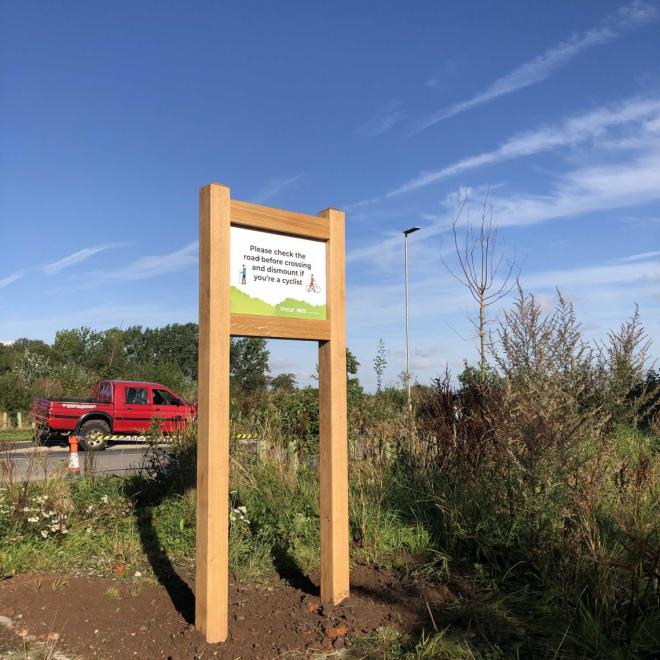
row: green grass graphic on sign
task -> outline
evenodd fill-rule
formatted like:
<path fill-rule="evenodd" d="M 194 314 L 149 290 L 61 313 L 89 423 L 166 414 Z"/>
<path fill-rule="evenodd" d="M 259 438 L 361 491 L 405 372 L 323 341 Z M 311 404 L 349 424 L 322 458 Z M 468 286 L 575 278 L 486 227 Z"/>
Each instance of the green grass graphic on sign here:
<path fill-rule="evenodd" d="M 236 286 L 230 286 L 230 312 L 235 313 L 271 316 L 314 319 L 315 320 L 326 320 L 326 305 L 315 306 L 300 300 L 288 298 L 274 305 L 269 304 L 258 298 L 252 297 L 241 291 Z"/>

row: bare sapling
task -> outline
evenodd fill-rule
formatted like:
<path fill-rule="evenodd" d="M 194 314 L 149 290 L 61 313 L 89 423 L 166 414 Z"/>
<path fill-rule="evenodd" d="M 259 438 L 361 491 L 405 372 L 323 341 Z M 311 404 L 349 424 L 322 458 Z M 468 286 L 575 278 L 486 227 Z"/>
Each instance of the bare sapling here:
<path fill-rule="evenodd" d="M 493 222 L 493 207 L 487 197 L 483 200 L 478 224 L 473 224 L 469 217 L 469 199 L 467 195 L 457 197 L 457 206 L 452 223 L 452 234 L 455 253 L 459 263 L 459 270 L 453 269 L 443 260 L 444 265 L 452 276 L 467 289 L 478 306 L 478 319 L 470 319 L 476 330 L 479 342 L 479 355 L 480 377 L 484 379 L 487 369 L 487 340 L 488 308 L 507 296 L 516 283 L 518 273 L 515 258 L 508 260 L 504 251 L 498 241 L 498 231 Z M 461 219 L 465 215 L 465 224 L 461 227 Z"/>

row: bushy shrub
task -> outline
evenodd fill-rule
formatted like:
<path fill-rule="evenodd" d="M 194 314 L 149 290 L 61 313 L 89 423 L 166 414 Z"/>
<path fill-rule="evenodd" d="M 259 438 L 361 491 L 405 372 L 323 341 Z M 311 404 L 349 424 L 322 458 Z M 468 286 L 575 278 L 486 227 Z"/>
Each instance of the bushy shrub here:
<path fill-rule="evenodd" d="M 12 414 L 21 411 L 26 411 L 30 409 L 31 401 L 31 390 L 20 374 L 13 372 L 8 372 L 0 376 L 0 410 Z"/>
<path fill-rule="evenodd" d="M 502 567 L 510 579 L 545 592 L 555 589 L 583 652 L 601 654 L 612 645 L 629 644 L 641 654 L 653 646 L 651 629 L 660 624 L 660 593 L 656 584 L 660 543 L 657 440 L 645 435 L 643 421 L 651 416 L 657 393 L 649 377 L 647 358 L 649 346 L 637 312 L 601 345 L 590 345 L 584 338 L 571 305 L 559 293 L 555 310 L 545 315 L 533 297 L 520 290 L 512 309 L 505 312 L 491 341 L 492 369 L 485 373 L 466 367 L 455 390 L 449 378 L 439 379 L 418 403 L 417 422 L 422 441 L 430 445 L 432 461 L 410 458 L 414 488 L 436 502 L 443 514 L 436 536 L 447 553 L 490 566 L 496 576 Z"/>
<path fill-rule="evenodd" d="M 87 398 L 91 396 L 92 387 L 98 379 L 97 374 L 75 363 L 66 363 L 54 367 L 50 374 L 50 378 L 61 385 L 61 397 L 80 398 Z"/>

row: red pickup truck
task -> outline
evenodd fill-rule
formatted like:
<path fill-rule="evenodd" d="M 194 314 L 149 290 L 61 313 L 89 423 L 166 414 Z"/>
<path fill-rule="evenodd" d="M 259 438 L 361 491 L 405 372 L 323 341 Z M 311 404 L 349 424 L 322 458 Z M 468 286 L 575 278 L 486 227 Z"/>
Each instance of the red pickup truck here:
<path fill-rule="evenodd" d="M 78 435 L 81 448 L 89 450 L 104 450 L 110 436 L 138 436 L 151 428 L 156 421 L 164 434 L 180 431 L 197 415 L 197 405 L 187 401 L 163 385 L 151 382 L 119 380 L 103 380 L 95 384 L 91 399 L 81 400 L 34 398 L 32 406 L 32 416 L 36 426 L 35 444 L 45 444 L 51 435 Z"/>

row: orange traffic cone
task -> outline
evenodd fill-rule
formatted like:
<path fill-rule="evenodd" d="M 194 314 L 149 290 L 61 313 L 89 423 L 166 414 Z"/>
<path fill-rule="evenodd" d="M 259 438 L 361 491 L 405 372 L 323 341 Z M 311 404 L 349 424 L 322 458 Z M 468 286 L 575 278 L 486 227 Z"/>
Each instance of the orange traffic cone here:
<path fill-rule="evenodd" d="M 69 436 L 69 458 L 68 473 L 80 475 L 80 470 L 78 454 L 78 437 L 73 435 Z"/>

